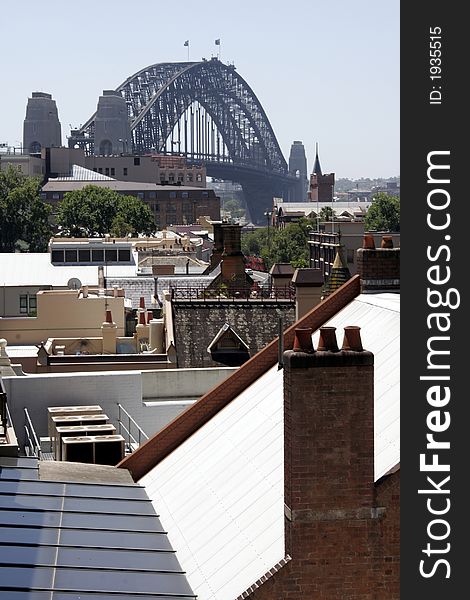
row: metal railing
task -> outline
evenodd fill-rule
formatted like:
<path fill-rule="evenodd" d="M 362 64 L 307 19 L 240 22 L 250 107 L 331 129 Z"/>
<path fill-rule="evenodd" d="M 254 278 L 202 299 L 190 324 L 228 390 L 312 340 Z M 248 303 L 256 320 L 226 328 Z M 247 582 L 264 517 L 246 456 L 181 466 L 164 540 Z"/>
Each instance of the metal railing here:
<path fill-rule="evenodd" d="M 27 451 L 28 456 L 34 456 L 41 460 L 41 453 L 42 453 L 40 444 L 32 423 L 28 410 L 24 407 L 25 419 L 25 425 L 24 425 L 26 436 L 27 443 L 25 444 L 25 448 Z"/>
<path fill-rule="evenodd" d="M 256 289 L 242 288 L 215 289 L 196 287 L 171 287 L 171 293 L 172 301 L 179 301 L 198 300 L 210 302 L 235 302 L 244 301 L 248 302 L 253 301 L 280 301 L 284 300 L 295 301 L 295 288 L 289 285 L 284 287 L 260 288 Z"/>
<path fill-rule="evenodd" d="M 0 377 L 0 417 L 2 432 L 1 430 L 0 437 L 7 438 L 8 416 L 7 395 L 2 381 Z"/>
<path fill-rule="evenodd" d="M 123 436 L 125 440 L 126 448 L 129 452 L 131 452 L 141 445 L 142 441 L 148 440 L 149 438 L 128 412 L 124 408 L 121 404 L 118 403 L 118 426 L 119 434 Z M 123 421 L 123 417 L 127 422 L 127 427 Z"/>

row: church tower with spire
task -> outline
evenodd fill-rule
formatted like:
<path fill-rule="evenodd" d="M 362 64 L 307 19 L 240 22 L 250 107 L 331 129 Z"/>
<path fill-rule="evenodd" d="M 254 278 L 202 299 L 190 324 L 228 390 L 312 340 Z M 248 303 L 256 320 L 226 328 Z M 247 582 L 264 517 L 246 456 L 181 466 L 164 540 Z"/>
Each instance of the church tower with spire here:
<path fill-rule="evenodd" d="M 323 174 L 321 168 L 318 151 L 318 144 L 316 144 L 316 154 L 312 173 L 310 176 L 310 183 L 308 197 L 311 202 L 332 202 L 334 189 L 335 177 L 335 173 Z"/>

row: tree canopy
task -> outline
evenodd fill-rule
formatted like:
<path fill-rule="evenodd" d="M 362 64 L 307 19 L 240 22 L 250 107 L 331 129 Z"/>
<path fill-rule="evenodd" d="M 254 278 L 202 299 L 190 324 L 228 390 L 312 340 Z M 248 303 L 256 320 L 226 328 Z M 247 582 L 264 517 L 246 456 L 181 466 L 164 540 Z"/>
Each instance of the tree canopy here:
<path fill-rule="evenodd" d="M 253 232 L 246 233 L 242 237 L 242 250 L 245 255 L 255 256 L 263 259 L 268 269 L 275 263 L 291 263 L 295 268 L 309 267 L 308 232 L 315 228 L 314 222 L 304 218 L 298 222 L 289 224 L 284 228 L 280 229 L 272 228 L 260 228 Z"/>
<path fill-rule="evenodd" d="M 64 235 L 72 237 L 84 237 L 103 236 L 107 234 L 122 237 L 128 235 L 136 236 L 140 234 L 150 235 L 155 229 L 154 217 L 149 207 L 141 200 L 132 196 L 123 196 L 108 188 L 89 185 L 82 189 L 68 192 L 58 206 L 57 217 L 57 223 L 61 228 Z"/>
<path fill-rule="evenodd" d="M 392 196 L 384 192 L 380 192 L 374 197 L 371 205 L 367 212 L 364 220 L 366 229 L 371 230 L 396 232 L 400 231 L 400 202 L 398 197 Z"/>
<path fill-rule="evenodd" d="M 30 252 L 38 252 L 45 251 L 51 235 L 51 229 L 49 223 L 50 207 L 40 198 L 40 182 L 39 178 L 26 177 L 10 165 L 6 170 L 0 172 L 0 252 L 13 252 L 24 244 Z"/>

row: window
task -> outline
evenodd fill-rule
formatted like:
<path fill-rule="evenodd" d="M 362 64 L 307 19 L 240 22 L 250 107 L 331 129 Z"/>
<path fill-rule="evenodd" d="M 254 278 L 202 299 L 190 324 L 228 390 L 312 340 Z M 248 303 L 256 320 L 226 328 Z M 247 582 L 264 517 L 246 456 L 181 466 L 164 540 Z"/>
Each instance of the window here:
<path fill-rule="evenodd" d="M 59 200 L 60 198 L 60 193 L 55 192 L 55 193 L 52 194 L 52 199 L 55 200 Z"/>
<path fill-rule="evenodd" d="M 129 262 L 131 259 L 131 253 L 130 249 L 119 249 L 119 261 L 125 262 Z"/>
<path fill-rule="evenodd" d="M 115 176 L 115 168 L 113 167 L 111 167 L 110 172 L 111 176 Z"/>
<path fill-rule="evenodd" d="M 105 175 L 108 176 L 109 176 L 109 167 L 106 167 L 105 170 Z"/>
<path fill-rule="evenodd" d="M 65 262 L 71 263 L 72 262 L 77 262 L 77 250 L 75 249 L 71 250 L 65 250 Z"/>
<path fill-rule="evenodd" d="M 26 314 L 30 316 L 36 316 L 37 307 L 37 303 L 36 296 L 31 294 L 23 294 L 19 296 L 20 304 L 19 310 L 20 314 Z"/>
<path fill-rule="evenodd" d="M 193 181 L 193 177 L 192 173 L 188 173 L 187 176 L 187 180 L 188 182 L 192 182 Z"/>
<path fill-rule="evenodd" d="M 154 204 L 153 207 L 154 212 L 159 212 L 160 208 L 159 204 Z"/>
<path fill-rule="evenodd" d="M 208 193 L 207 191 L 203 191 L 202 194 L 202 198 L 208 198 Z"/>
<path fill-rule="evenodd" d="M 128 169 L 129 168 L 125 167 L 123 169 L 123 176 L 127 176 L 128 174 Z"/>
<path fill-rule="evenodd" d="M 100 249 L 93 249 L 92 252 L 92 261 L 95 262 L 104 262 L 104 250 Z"/>
<path fill-rule="evenodd" d="M 175 174 L 173 173 L 169 173 L 168 180 L 170 183 L 174 183 L 175 181 Z"/>
<path fill-rule="evenodd" d="M 98 171 L 101 175 L 103 171 L 101 167 L 99 167 L 98 170 Z"/>
<path fill-rule="evenodd" d="M 97 172 L 97 168 L 95 167 L 93 167 L 93 171 L 96 172 Z"/>
<path fill-rule="evenodd" d="M 144 198 L 144 192 L 138 192 L 137 195 L 137 197 L 141 199 L 142 201 Z"/>
<path fill-rule="evenodd" d="M 134 166 L 140 166 L 140 157 L 134 157 Z"/>
<path fill-rule="evenodd" d="M 79 249 L 78 252 L 78 258 L 79 262 L 90 262 L 90 250 L 88 249 Z"/>
<path fill-rule="evenodd" d="M 54 263 L 63 263 L 64 261 L 64 251 L 62 250 L 52 250 L 51 253 L 51 262 Z"/>
<path fill-rule="evenodd" d="M 150 191 L 149 194 L 149 198 L 151 199 L 155 199 L 156 197 L 156 192 L 154 191 Z"/>
<path fill-rule="evenodd" d="M 175 199 L 177 196 L 177 195 L 175 191 L 171 191 L 169 195 L 169 196 L 171 199 Z"/>
<path fill-rule="evenodd" d="M 184 182 L 184 175 L 183 173 L 179 173 L 178 176 L 178 181 L 180 182 Z"/>
<path fill-rule="evenodd" d="M 182 194 L 182 198 L 186 198 L 186 200 L 189 196 L 189 193 L 185 191 L 183 191 Z"/>
<path fill-rule="evenodd" d="M 196 181 L 198 182 L 202 182 L 202 176 L 199 172 L 196 176 Z"/>
<path fill-rule="evenodd" d="M 106 257 L 106 262 L 117 262 L 117 249 L 106 249 L 105 255 Z"/>

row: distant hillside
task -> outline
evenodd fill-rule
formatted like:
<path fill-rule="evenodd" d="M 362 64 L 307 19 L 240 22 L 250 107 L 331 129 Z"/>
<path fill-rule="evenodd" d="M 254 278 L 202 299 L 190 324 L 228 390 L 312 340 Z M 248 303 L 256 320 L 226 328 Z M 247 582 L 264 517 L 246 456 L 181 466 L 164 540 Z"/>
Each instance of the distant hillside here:
<path fill-rule="evenodd" d="M 400 182 L 400 177 L 392 177 L 388 178 L 377 178 L 379 179 L 362 178 L 353 180 L 346 178 L 340 178 L 336 180 L 335 185 L 335 192 L 346 192 L 354 189 L 365 190 L 370 190 L 374 187 L 379 186 L 384 186 L 388 182 Z"/>

